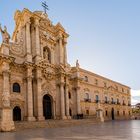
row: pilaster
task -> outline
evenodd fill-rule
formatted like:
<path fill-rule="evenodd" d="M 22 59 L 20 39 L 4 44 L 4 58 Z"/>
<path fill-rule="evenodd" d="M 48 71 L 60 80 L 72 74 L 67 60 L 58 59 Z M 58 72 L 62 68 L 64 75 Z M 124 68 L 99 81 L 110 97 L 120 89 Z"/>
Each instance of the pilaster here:
<path fill-rule="evenodd" d="M 30 121 L 35 121 L 35 117 L 33 115 L 33 100 L 32 85 L 32 67 L 28 66 L 27 67 L 27 105 L 28 103 L 27 108 L 27 113 L 28 111 L 27 115 L 28 113 L 27 120 Z"/>
<path fill-rule="evenodd" d="M 2 101 L 2 106 L 1 115 L 0 130 L 1 131 L 7 132 L 8 131 L 12 131 L 16 128 L 15 127 L 13 119 L 12 109 L 10 107 L 10 90 L 9 75 L 9 64 L 7 63 L 4 64 L 3 79 L 3 86 Z"/>
<path fill-rule="evenodd" d="M 36 50 L 35 48 L 36 51 L 35 62 L 38 62 L 41 58 L 41 51 L 39 37 L 39 19 L 36 19 L 35 22 L 35 37 L 36 41 L 35 39 L 36 43 Z"/>
<path fill-rule="evenodd" d="M 64 83 L 62 81 L 60 84 L 60 99 L 61 113 L 61 119 L 66 119 L 65 112 L 65 104 L 64 91 Z"/>
<path fill-rule="evenodd" d="M 41 69 L 39 68 L 36 69 L 36 73 L 37 87 L 37 120 L 42 121 L 40 120 L 45 120 L 44 116 L 43 115 L 43 102 L 41 92 L 42 91 L 41 88 L 42 81 L 41 74 Z"/>
<path fill-rule="evenodd" d="M 29 18 L 26 23 L 26 61 L 28 62 L 32 62 L 32 58 L 31 49 L 31 36 L 30 29 L 30 25 L 31 23 Z"/>

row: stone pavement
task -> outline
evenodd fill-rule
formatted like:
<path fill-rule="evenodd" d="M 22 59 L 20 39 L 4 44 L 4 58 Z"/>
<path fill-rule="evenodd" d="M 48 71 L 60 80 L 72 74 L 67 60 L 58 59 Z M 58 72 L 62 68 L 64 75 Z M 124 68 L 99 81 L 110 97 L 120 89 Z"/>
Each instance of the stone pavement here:
<path fill-rule="evenodd" d="M 59 128 L 60 127 L 54 128 L 46 128 L 28 129 L 24 130 L 15 132 L 7 133 L 0 133 L 0 140 L 140 140 L 140 122 L 139 120 L 136 120 L 132 121 L 111 121 L 103 123 L 95 124 L 90 124 L 67 127 L 63 127 Z"/>

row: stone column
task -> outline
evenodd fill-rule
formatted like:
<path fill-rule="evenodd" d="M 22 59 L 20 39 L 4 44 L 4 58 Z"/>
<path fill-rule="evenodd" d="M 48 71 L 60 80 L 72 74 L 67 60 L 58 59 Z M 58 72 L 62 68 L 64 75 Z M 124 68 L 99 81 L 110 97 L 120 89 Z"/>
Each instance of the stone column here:
<path fill-rule="evenodd" d="M 39 32 L 39 21 L 37 18 L 35 21 L 35 36 L 36 46 L 36 50 L 35 48 L 36 52 L 35 62 L 36 60 L 36 62 L 40 60 L 41 58 L 41 52 L 40 48 L 41 50 L 40 45 Z"/>
<path fill-rule="evenodd" d="M 67 49 L 66 48 L 67 40 L 68 39 L 64 38 L 64 63 L 66 67 L 67 63 Z"/>
<path fill-rule="evenodd" d="M 63 56 L 64 54 L 63 49 L 64 51 L 62 40 L 62 35 L 60 33 L 59 38 L 59 53 L 60 57 L 59 55 L 60 62 L 59 60 L 60 64 L 61 64 L 65 63 L 63 61 Z"/>
<path fill-rule="evenodd" d="M 26 59 L 28 62 L 32 62 L 31 48 L 31 40 L 30 27 L 30 20 L 28 20 L 26 24 L 26 51 L 27 55 L 26 53 Z"/>
<path fill-rule="evenodd" d="M 64 94 L 64 83 L 61 83 L 60 86 L 60 102 L 61 106 L 60 104 L 61 108 L 61 119 L 65 119 L 66 118 L 65 115 L 65 107 Z"/>
<path fill-rule="evenodd" d="M 30 121 L 35 121 L 35 117 L 33 115 L 33 100 L 32 85 L 32 68 L 31 67 L 27 67 L 27 105 L 28 103 L 27 108 L 28 108 L 27 111 L 28 109 L 28 113 L 27 120 Z"/>
<path fill-rule="evenodd" d="M 10 106 L 10 89 L 9 74 L 9 64 L 4 62 L 3 64 L 4 68 L 3 66 L 4 71 L 3 72 L 3 88 L 2 99 L 2 103 L 1 118 L 0 127 L 0 131 L 5 131 L 3 132 L 11 131 L 15 129 L 13 118 L 13 112 Z"/>
<path fill-rule="evenodd" d="M 76 93 L 77 106 L 77 114 L 81 114 L 81 110 L 80 101 L 80 91 L 79 93 L 80 87 L 76 87 L 75 89 Z"/>
<path fill-rule="evenodd" d="M 41 93 L 42 90 L 41 89 L 42 80 L 41 77 L 41 69 L 37 69 L 36 71 L 37 85 L 37 120 L 42 121 L 40 120 L 45 120 L 45 119 L 43 115 L 43 101 Z"/>
<path fill-rule="evenodd" d="M 65 92 L 66 104 L 66 115 L 68 119 L 70 119 L 69 108 L 69 96 L 68 89 L 68 85 L 66 85 L 65 88 Z"/>

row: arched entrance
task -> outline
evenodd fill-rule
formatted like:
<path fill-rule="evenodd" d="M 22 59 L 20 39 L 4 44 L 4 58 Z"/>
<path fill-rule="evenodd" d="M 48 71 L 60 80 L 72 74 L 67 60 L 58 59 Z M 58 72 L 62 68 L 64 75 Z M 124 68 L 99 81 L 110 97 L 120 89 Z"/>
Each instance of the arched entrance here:
<path fill-rule="evenodd" d="M 46 120 L 47 119 L 52 119 L 52 101 L 50 96 L 48 95 L 44 95 L 43 100 L 43 114 Z"/>
<path fill-rule="evenodd" d="M 16 121 L 21 121 L 21 111 L 20 107 L 16 106 L 13 110 L 13 120 Z"/>
<path fill-rule="evenodd" d="M 112 120 L 115 120 L 114 109 L 113 107 L 111 111 Z"/>

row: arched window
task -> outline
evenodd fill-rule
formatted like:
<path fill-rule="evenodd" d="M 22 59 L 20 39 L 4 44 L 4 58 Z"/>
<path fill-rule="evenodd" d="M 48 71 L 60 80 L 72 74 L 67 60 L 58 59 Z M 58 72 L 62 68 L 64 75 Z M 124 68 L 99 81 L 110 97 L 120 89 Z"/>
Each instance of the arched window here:
<path fill-rule="evenodd" d="M 14 83 L 13 86 L 13 92 L 21 93 L 19 92 L 21 92 L 20 85 L 18 83 Z"/>
<path fill-rule="evenodd" d="M 51 63 L 51 52 L 49 48 L 48 47 L 44 47 L 43 50 L 43 58 L 47 60 L 48 60 L 49 63 Z"/>

